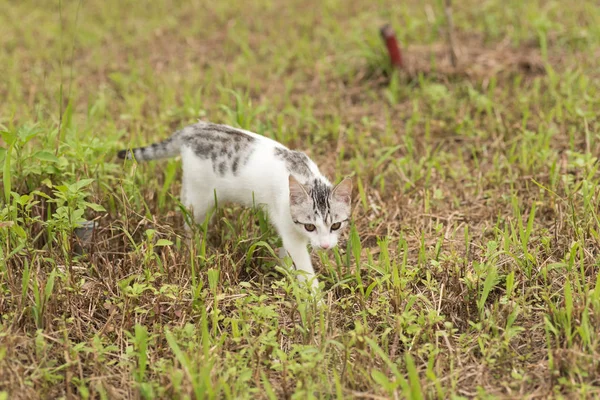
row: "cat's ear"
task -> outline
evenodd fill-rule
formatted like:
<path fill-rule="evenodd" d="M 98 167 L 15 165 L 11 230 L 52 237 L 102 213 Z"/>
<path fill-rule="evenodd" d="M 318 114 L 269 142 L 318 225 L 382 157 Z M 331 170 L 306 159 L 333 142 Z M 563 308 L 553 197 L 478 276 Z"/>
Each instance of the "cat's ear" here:
<path fill-rule="evenodd" d="M 339 202 L 351 204 L 352 184 L 352 180 L 349 178 L 345 178 L 344 180 L 335 186 L 332 192 L 331 197 L 335 200 Z"/>
<path fill-rule="evenodd" d="M 309 199 L 308 193 L 302 184 L 295 178 L 291 175 L 289 175 L 289 184 L 290 200 L 290 204 L 294 205 L 295 204 L 300 204 Z"/>

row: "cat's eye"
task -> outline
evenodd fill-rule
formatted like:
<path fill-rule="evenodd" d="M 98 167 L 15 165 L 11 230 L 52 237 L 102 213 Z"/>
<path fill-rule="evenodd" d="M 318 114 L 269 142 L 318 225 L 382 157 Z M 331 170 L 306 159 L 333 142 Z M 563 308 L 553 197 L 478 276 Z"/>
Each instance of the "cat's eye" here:
<path fill-rule="evenodd" d="M 304 225 L 305 229 L 309 232 L 311 232 L 315 231 L 316 228 L 315 225 L 311 224 L 306 224 Z"/>
<path fill-rule="evenodd" d="M 331 231 L 335 231 L 339 229 L 340 229 L 341 225 L 341 223 L 339 222 L 337 222 L 331 225 Z"/>

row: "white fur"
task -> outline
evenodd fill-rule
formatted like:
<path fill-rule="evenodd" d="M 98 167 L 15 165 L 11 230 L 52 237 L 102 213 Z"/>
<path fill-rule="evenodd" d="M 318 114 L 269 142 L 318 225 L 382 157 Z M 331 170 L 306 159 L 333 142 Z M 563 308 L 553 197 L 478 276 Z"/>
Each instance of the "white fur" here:
<path fill-rule="evenodd" d="M 202 223 L 207 213 L 214 207 L 215 191 L 218 203 L 232 202 L 250 207 L 254 205 L 265 207 L 271 222 L 281 237 L 285 249 L 292 259 L 297 269 L 305 273 L 304 279 L 310 280 L 313 288 L 319 287 L 307 247 L 310 237 L 313 247 L 320 247 L 322 243 L 332 247 L 337 243 L 337 232 L 330 232 L 329 227 L 319 226 L 317 230 L 311 234 L 293 221 L 290 211 L 288 172 L 284 161 L 274 155 L 274 147 L 286 148 L 280 144 L 270 139 L 247 131 L 243 131 L 256 139 L 257 145 L 247 162 L 235 177 L 232 173 L 219 177 L 213 170 L 211 159 L 202 159 L 195 155 L 192 149 L 183 146 L 181 150 L 183 172 L 181 200 L 184 205 L 191 210 L 196 223 Z M 321 176 L 318 167 L 310 160 L 309 167 L 316 176 Z"/>

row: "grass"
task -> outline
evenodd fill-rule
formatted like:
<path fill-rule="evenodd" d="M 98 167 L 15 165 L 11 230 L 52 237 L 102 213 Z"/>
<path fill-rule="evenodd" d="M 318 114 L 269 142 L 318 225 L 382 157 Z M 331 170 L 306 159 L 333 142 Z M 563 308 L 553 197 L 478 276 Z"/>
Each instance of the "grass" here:
<path fill-rule="evenodd" d="M 598 134 L 600 11 L 593 0 L 576 2 L 499 0 L 455 2 L 454 15 L 461 65 L 455 70 L 448 67 L 442 1 L 253 1 L 241 6 L 224 2 L 186 2 L 58 1 L 41 8 L 36 1 L 7 2 L 0 14 L 0 112 L 2 183 L 0 206 L 0 398 L 527 398 L 599 397 L 600 257 Z M 177 199 L 180 171 L 177 159 L 138 165 L 116 161 L 116 149 L 151 142 L 200 118 L 250 129 L 307 152 L 333 180 L 353 173 L 355 182 L 353 225 L 337 250 L 313 255 L 324 289 L 324 307 L 307 297 L 273 255 L 279 241 L 260 213 L 231 206 L 220 209 L 213 225 L 200 227 L 190 248 L 182 238 L 184 217 Z M 378 30 L 387 21 L 395 27 L 412 69 L 409 75 L 391 76 Z M 75 231 L 89 219 L 99 224 L 83 255 Z"/>

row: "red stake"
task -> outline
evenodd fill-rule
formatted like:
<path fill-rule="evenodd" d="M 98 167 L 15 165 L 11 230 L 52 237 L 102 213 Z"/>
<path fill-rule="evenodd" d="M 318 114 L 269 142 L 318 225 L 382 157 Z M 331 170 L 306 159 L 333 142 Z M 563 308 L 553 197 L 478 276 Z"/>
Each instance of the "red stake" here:
<path fill-rule="evenodd" d="M 395 67 L 399 69 L 404 69 L 402 54 L 398 45 L 395 32 L 389 24 L 385 24 L 380 30 L 380 32 L 386 44 L 391 63 Z"/>

